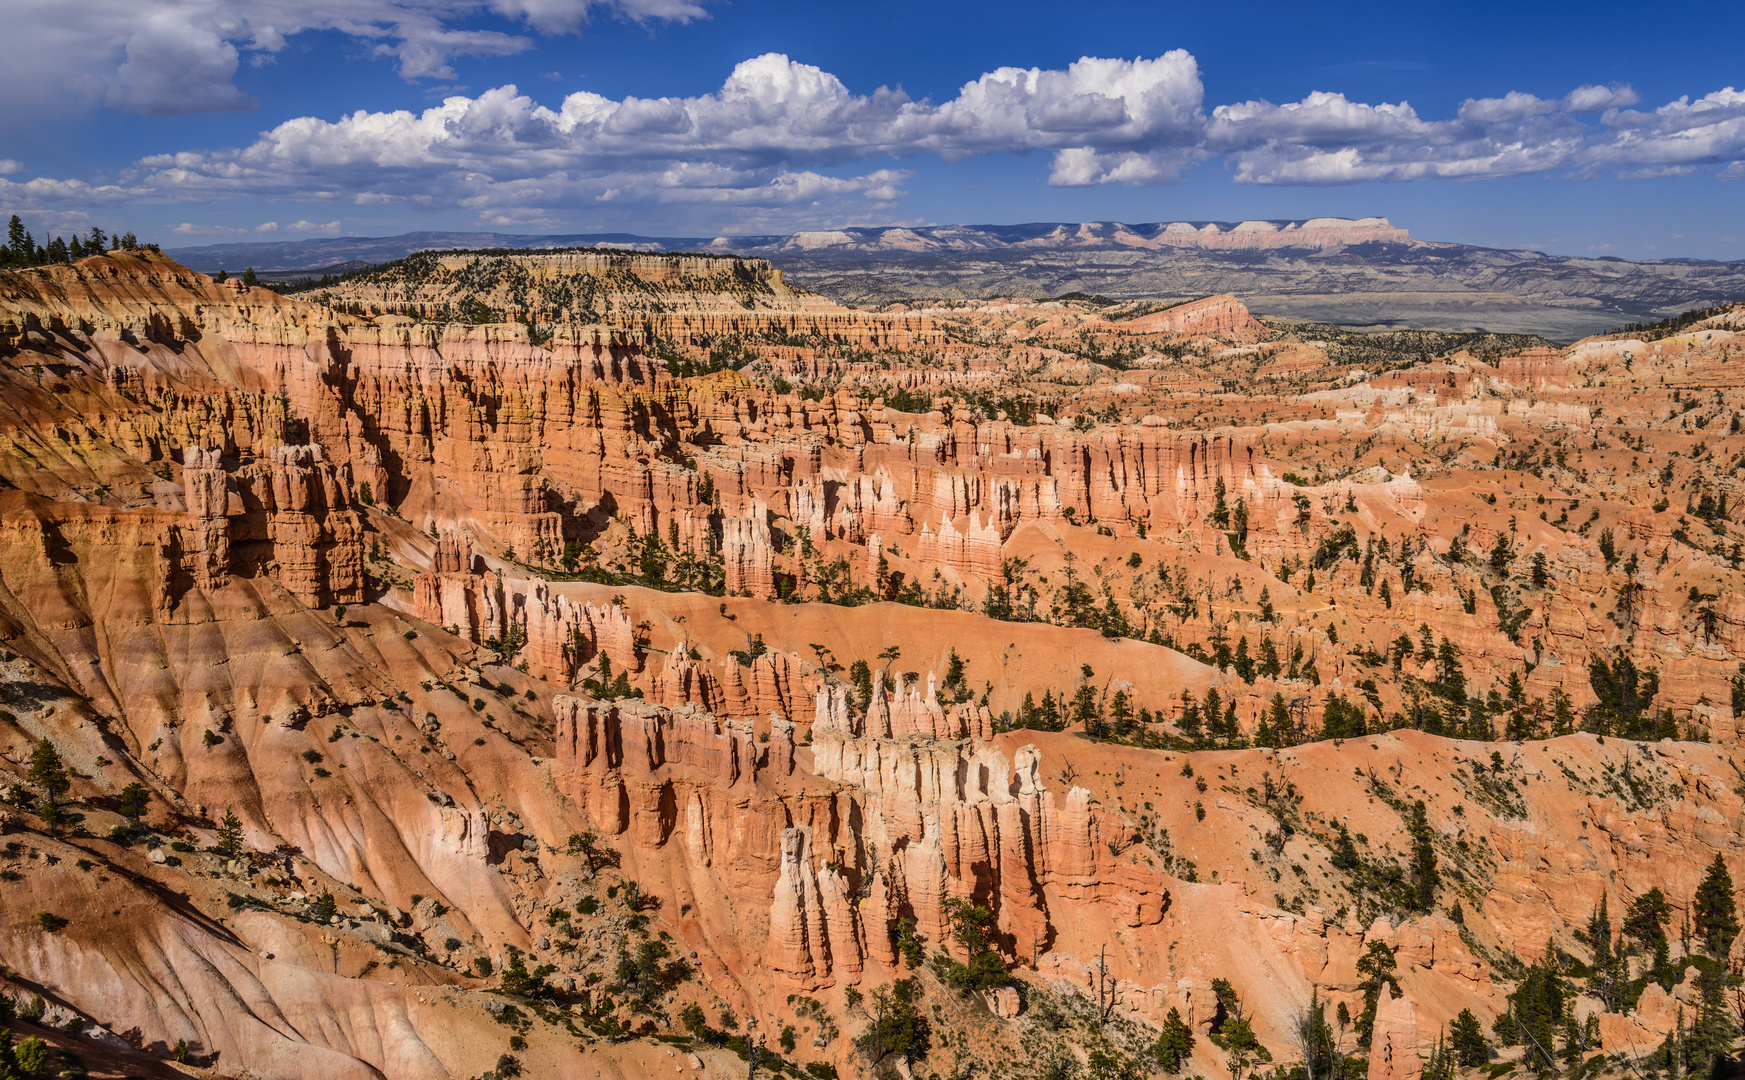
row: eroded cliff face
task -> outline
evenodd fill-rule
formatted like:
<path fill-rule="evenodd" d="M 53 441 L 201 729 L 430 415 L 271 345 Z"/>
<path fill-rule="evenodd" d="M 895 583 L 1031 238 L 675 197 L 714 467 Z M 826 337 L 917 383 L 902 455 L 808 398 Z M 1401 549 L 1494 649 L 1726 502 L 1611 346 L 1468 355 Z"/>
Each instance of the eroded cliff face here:
<path fill-rule="evenodd" d="M 1507 973 L 1554 944 L 1576 958 L 1599 898 L 1616 914 L 1655 884 L 1681 909 L 1717 853 L 1735 870 L 1742 810 L 1730 689 L 1745 647 L 1729 537 L 1734 387 L 1727 318 L 1685 334 L 1409 362 L 1372 378 L 1326 341 L 1284 340 L 1226 296 L 1157 311 L 1073 302 L 859 313 L 789 289 L 770 267 L 730 260 L 509 259 L 489 281 L 477 259 L 311 302 L 205 279 L 149 253 L 0 276 L 0 767 L 9 777 L 0 936 L 10 980 L 150 1054 L 185 1044 L 225 1075 L 463 1077 L 493 1069 L 514 1033 L 527 1070 L 638 1076 L 681 1065 L 647 1035 L 679 1036 L 685 1006 L 816 1031 L 787 1056 L 859 1070 L 857 993 L 912 975 L 912 942 L 962 959 L 952 912 L 985 907 L 994 948 L 1035 994 L 1078 995 L 1145 1033 L 1175 1009 L 1201 1036 L 1192 1069 L 1221 1070 L 1213 979 L 1232 982 L 1279 1061 L 1309 994 L 1358 1016 L 1366 1002 L 1357 958 L 1384 945 L 1399 966 L 1367 1047 L 1339 1033 L 1379 1079 L 1409 1080 L 1443 1024 L 1467 1008 L 1488 1022 L 1506 1008 Z M 1687 980 L 1599 1018 L 1605 1050 L 1658 1045 L 1695 991 Z M 1034 1025 L 1013 995 L 975 1029 L 986 1064 L 1012 1059 Z M 518 956 L 542 989 L 537 1017 L 488 1008 Z M 1427 904 L 1403 897 L 1411 845 L 1429 843 L 1443 870 Z M 74 771 L 65 809 L 28 769 L 45 739 Z M 744 1067 L 698 1041 L 702 1071 Z M 124 813 L 130 783 L 147 791 L 140 821 Z M 923 972 L 942 1009 L 965 1000 Z M 1630 741 L 1644 731 L 1713 741 Z"/>

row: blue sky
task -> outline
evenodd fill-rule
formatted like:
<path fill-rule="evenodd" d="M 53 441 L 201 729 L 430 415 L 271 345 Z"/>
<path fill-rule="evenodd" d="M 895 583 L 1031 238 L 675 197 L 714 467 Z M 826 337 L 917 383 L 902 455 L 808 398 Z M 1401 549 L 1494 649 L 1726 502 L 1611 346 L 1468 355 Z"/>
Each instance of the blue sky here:
<path fill-rule="evenodd" d="M 0 212 L 19 212 L 38 233 L 99 223 L 172 245 L 439 228 L 540 232 L 626 231 L 699 236 L 871 224 L 1111 220 L 1140 221 L 1386 215 L 1421 238 L 1631 257 L 1745 258 L 1745 5 L 1547 4 L 1398 5 L 1008 4 L 877 0 L 856 5 L 656 0 L 0 0 L 12 45 L 0 88 Z"/>

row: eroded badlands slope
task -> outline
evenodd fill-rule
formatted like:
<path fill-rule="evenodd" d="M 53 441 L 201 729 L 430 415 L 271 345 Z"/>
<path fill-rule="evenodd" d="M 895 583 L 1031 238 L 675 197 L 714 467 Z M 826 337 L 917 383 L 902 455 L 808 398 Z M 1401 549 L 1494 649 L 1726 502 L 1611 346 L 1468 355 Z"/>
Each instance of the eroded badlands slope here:
<path fill-rule="evenodd" d="M 1041 1076 L 1068 1059 L 1162 1068 L 1151 1045 L 1172 1011 L 1197 1034 L 1187 1073 L 1226 1069 L 1230 983 L 1275 1062 L 1294 1060 L 1292 1020 L 1315 994 L 1347 1055 L 1388 1077 L 1415 1076 L 1442 1026 L 1470 1009 L 1486 1032 L 1551 942 L 1564 956 L 1583 1053 L 1648 1054 L 1697 1004 L 1698 941 L 1629 959 L 1630 994 L 1592 984 L 1590 919 L 1603 896 L 1614 919 L 1657 885 L 1680 917 L 1717 854 L 1736 869 L 1742 819 L 1733 692 L 1745 643 L 1731 515 L 1740 436 L 1731 312 L 1640 337 L 1556 349 L 1487 336 L 1282 334 L 1227 296 L 1184 305 L 996 302 L 858 313 L 795 290 L 759 260 L 574 253 L 421 256 L 303 298 L 213 281 L 149 252 L 0 277 L 0 756 L 9 772 L 0 937 L 9 986 L 91 1026 L 72 1046 L 195 1060 L 222 1075 L 472 1077 L 490 1070 L 736 1073 L 757 1045 L 783 1069 L 1000 1068 Z M 979 909 L 1013 987 L 960 995 L 945 965 L 912 966 L 905 952 L 965 954 L 961 900 Z M 912 977 L 929 1037 L 893 1051 L 873 992 Z M 64 797 L 39 765 L 45 741 L 72 771 Z M 1385 951 L 1396 967 L 1384 996 L 1372 964 Z"/>

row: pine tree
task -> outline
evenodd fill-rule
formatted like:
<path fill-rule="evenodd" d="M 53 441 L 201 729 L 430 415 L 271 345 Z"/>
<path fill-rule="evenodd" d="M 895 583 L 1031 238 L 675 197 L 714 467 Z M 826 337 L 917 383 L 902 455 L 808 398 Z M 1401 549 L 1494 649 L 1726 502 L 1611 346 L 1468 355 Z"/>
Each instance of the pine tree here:
<path fill-rule="evenodd" d="M 1311 999 L 1306 1008 L 1292 1018 L 1291 1036 L 1304 1057 L 1304 1080 L 1334 1080 L 1338 1059 L 1337 1043 L 1332 1030 L 1326 1019 L 1324 1004 L 1319 997 L 1318 989 L 1312 989 Z"/>
<path fill-rule="evenodd" d="M 1165 1072 L 1177 1073 L 1189 1058 L 1194 1044 L 1194 1033 L 1183 1021 L 1177 1008 L 1172 1007 L 1164 1020 L 1161 1032 L 1154 1046 L 1154 1055 Z"/>
<path fill-rule="evenodd" d="M 1717 853 L 1693 899 L 1694 928 L 1710 955 L 1718 960 L 1726 960 L 1733 941 L 1741 931 L 1732 879 L 1721 855 Z"/>
<path fill-rule="evenodd" d="M 246 268 L 242 278 L 242 282 L 245 287 L 256 287 L 259 283 L 258 278 L 252 266 Z"/>
<path fill-rule="evenodd" d="M 1408 829 L 1412 838 L 1412 870 L 1414 882 L 1414 899 L 1417 910 L 1428 911 L 1434 907 L 1436 891 L 1440 881 L 1436 855 L 1433 844 L 1434 832 L 1427 820 L 1426 807 L 1422 800 L 1417 800 L 1412 808 Z"/>
<path fill-rule="evenodd" d="M 1324 703 L 1320 738 L 1326 739 L 1343 739 L 1360 737 L 1367 733 L 1362 706 L 1349 701 L 1339 694 L 1335 693 L 1329 695 Z"/>
<path fill-rule="evenodd" d="M 1369 943 L 1367 950 L 1356 962 L 1356 971 L 1366 978 L 1358 985 L 1364 994 L 1364 1009 L 1354 1027 L 1360 1045 L 1367 1046 L 1371 1041 L 1382 985 L 1388 985 L 1396 995 L 1401 991 L 1393 974 L 1396 964 L 1394 952 L 1384 942 L 1377 940 Z"/>
<path fill-rule="evenodd" d="M 129 783 L 118 795 L 118 810 L 130 820 L 137 820 L 142 817 L 149 803 L 150 794 L 148 788 L 138 781 Z"/>
<path fill-rule="evenodd" d="M 1577 1019 L 1573 1008 L 1566 1011 L 1561 1038 L 1563 1048 L 1561 1056 L 1567 1069 L 1573 1074 L 1588 1047 L 1584 1027 Z"/>
<path fill-rule="evenodd" d="M 1718 1056 L 1730 1053 L 1738 1032 L 1726 994 L 1727 975 L 1718 965 L 1711 965 L 1700 971 L 1697 981 L 1700 996 L 1697 1015 L 1686 1040 L 1685 1054 L 1688 1075 L 1709 1074 Z"/>
<path fill-rule="evenodd" d="M 228 858 L 236 858 L 242 851 L 243 824 L 233 812 L 227 812 L 216 830 L 217 850 Z"/>
<path fill-rule="evenodd" d="M 1488 1064 L 1490 1049 L 1479 1020 L 1470 1009 L 1463 1009 L 1453 1022 L 1450 1032 L 1450 1044 L 1460 1067 L 1469 1068 Z"/>
<path fill-rule="evenodd" d="M 1331 865 L 1338 870 L 1349 872 L 1357 870 L 1361 864 L 1360 859 L 1347 826 L 1342 822 L 1338 822 L 1336 835 L 1330 859 Z"/>
<path fill-rule="evenodd" d="M 1627 909 L 1622 928 L 1623 933 L 1654 954 L 1654 970 L 1664 968 L 1668 962 L 1669 948 L 1666 926 L 1671 913 L 1670 905 L 1664 894 L 1657 886 L 1633 900 Z"/>
<path fill-rule="evenodd" d="M 1510 1010 L 1497 1019 L 1494 1029 L 1504 1045 L 1524 1045 L 1523 1063 L 1539 1072 L 1555 1071 L 1556 1036 L 1564 1024 L 1569 992 L 1561 973 L 1554 941 L 1548 939 L 1542 959 L 1530 968 L 1509 998 Z"/>
<path fill-rule="evenodd" d="M 1258 745 L 1275 749 L 1289 746 L 1294 744 L 1292 725 L 1288 709 L 1281 693 L 1275 693 L 1266 715 L 1263 719 L 1256 737 Z"/>
<path fill-rule="evenodd" d="M 1117 738 L 1124 738 L 1132 731 L 1133 711 L 1128 696 L 1124 690 L 1119 690 L 1112 696 L 1110 708 L 1110 718 L 1113 736 Z"/>
<path fill-rule="evenodd" d="M 1585 937 L 1594 952 L 1593 974 L 1588 983 L 1588 991 L 1602 1001 L 1608 1012 L 1620 1006 L 1628 974 L 1627 960 L 1623 955 L 1621 947 L 1614 947 L 1607 895 L 1603 892 L 1587 924 Z"/>
<path fill-rule="evenodd" d="M 1202 721 L 1200 708 L 1195 703 L 1190 691 L 1184 690 L 1182 694 L 1182 712 L 1177 722 L 1178 730 L 1183 737 L 1198 745 L 1202 738 Z"/>
<path fill-rule="evenodd" d="M 1454 1072 L 1454 1057 L 1448 1046 L 1445 1032 L 1439 1032 L 1437 1039 L 1432 1048 L 1429 1058 L 1424 1064 L 1420 1080 L 1453 1080 Z"/>
<path fill-rule="evenodd" d="M 54 746 L 46 738 L 39 741 L 32 753 L 30 767 L 27 774 L 28 779 L 42 789 L 47 803 L 51 806 L 58 806 L 61 798 L 70 790 L 71 778 Z"/>

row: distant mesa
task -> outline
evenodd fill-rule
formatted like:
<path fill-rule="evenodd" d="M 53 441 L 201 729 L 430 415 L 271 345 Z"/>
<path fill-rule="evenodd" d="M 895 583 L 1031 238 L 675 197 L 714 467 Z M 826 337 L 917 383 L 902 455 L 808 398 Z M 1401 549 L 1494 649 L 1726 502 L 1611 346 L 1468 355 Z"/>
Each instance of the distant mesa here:
<path fill-rule="evenodd" d="M 1313 217 L 1291 220 L 1115 222 L 849 227 L 787 234 L 693 237 L 606 233 L 539 236 L 465 232 L 415 232 L 393 237 L 336 237 L 286 242 L 229 244 L 170 251 L 172 257 L 204 273 L 253 267 L 264 282 L 311 279 L 398 260 L 417 251 L 598 248 L 654 253 L 730 254 L 771 260 L 792 284 L 841 303 L 879 306 L 898 302 L 1095 294 L 1121 301 L 1234 294 L 1258 316 L 1382 329 L 1443 329 L 1538 334 L 1562 341 L 1745 296 L 1745 262 L 1674 260 L 1623 261 L 1416 239 L 1384 217 Z"/>
<path fill-rule="evenodd" d="M 1234 223 L 1209 221 L 1132 224 L 1113 222 L 1003 226 L 962 226 L 866 228 L 800 232 L 771 244 L 761 237 L 718 237 L 708 243 L 710 249 L 769 255 L 799 252 L 821 254 L 834 250 L 864 252 L 952 252 L 1008 248 L 1097 250 L 1184 248 L 1223 250 L 1327 249 L 1369 243 L 1410 244 L 1411 236 L 1382 217 L 1351 219 L 1322 217 L 1303 220 L 1253 220 Z"/>
<path fill-rule="evenodd" d="M 940 253 L 1002 250 L 1155 250 L 1173 248 L 1221 250 L 1328 249 L 1367 243 L 1411 244 L 1409 233 L 1380 216 L 1355 219 L 1322 217 L 1303 220 L 1183 221 L 1137 224 L 1112 222 L 902 227 L 859 227 L 780 234 L 703 237 L 654 237 L 623 233 L 524 235 L 473 232 L 415 232 L 392 237 L 342 237 L 262 243 L 233 243 L 170 250 L 168 254 L 192 268 L 207 272 L 253 267 L 258 271 L 335 271 L 348 262 L 381 263 L 422 250 L 513 248 L 607 247 L 652 252 L 705 251 L 769 257 L 783 254 L 880 253 Z"/>

